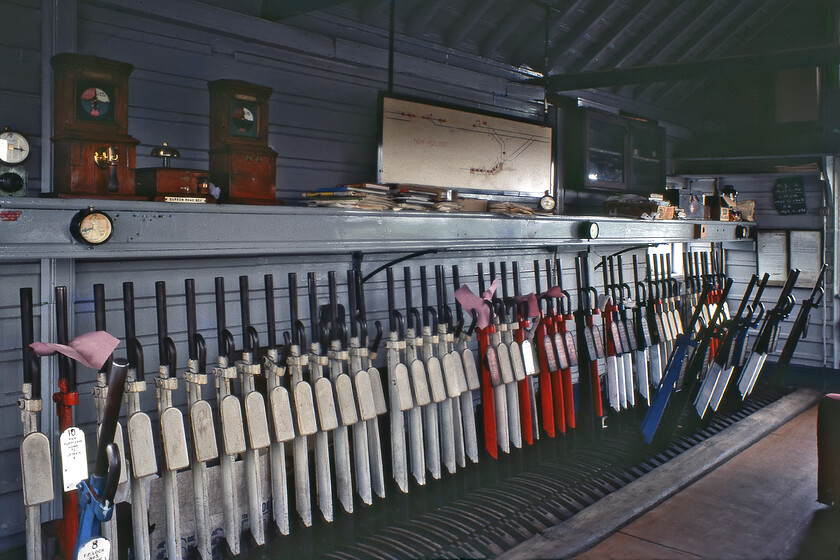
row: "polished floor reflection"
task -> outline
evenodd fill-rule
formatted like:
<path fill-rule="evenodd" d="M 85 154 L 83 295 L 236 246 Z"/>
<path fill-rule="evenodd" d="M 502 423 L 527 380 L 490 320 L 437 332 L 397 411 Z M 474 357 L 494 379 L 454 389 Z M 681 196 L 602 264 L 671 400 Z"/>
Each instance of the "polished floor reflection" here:
<path fill-rule="evenodd" d="M 816 428 L 817 409 L 815 405 L 754 444 L 746 450 L 635 520 L 577 558 L 581 560 L 622 559 L 678 559 L 691 558 L 740 559 L 840 558 L 840 513 L 817 502 L 817 461 Z"/>

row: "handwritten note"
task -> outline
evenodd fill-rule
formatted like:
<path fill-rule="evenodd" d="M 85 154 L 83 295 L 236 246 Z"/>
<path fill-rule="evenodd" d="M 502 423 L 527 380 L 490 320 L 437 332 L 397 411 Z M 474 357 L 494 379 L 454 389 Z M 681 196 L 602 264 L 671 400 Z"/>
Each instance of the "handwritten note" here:
<path fill-rule="evenodd" d="M 806 205 L 804 189 L 804 181 L 801 175 L 777 179 L 773 189 L 773 198 L 775 207 L 780 215 L 785 215 L 802 214 L 806 213 Z"/>

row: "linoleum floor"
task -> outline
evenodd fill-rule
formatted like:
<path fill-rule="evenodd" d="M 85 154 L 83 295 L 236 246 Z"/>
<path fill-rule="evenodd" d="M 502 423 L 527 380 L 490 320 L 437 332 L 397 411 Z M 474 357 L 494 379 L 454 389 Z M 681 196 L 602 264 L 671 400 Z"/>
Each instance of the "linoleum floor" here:
<path fill-rule="evenodd" d="M 817 502 L 817 448 L 816 429 L 817 407 L 813 406 L 739 454 L 659 505 L 628 524 L 589 550 L 577 556 L 577 560 L 678 559 L 703 558 L 730 559 L 840 558 L 840 513 Z"/>

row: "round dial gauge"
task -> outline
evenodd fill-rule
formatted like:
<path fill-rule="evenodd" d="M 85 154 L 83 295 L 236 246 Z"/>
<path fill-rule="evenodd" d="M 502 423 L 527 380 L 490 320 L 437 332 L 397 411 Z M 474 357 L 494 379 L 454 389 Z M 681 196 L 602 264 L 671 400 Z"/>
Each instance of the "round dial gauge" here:
<path fill-rule="evenodd" d="M 0 162 L 12 166 L 21 164 L 28 159 L 31 151 L 30 144 L 21 133 L 7 129 L 0 132 Z"/>
<path fill-rule="evenodd" d="M 243 133 L 248 132 L 253 128 L 256 121 L 254 118 L 254 112 L 246 107 L 238 107 L 232 111 L 231 119 L 237 131 Z"/>
<path fill-rule="evenodd" d="M 79 100 L 83 111 L 91 117 L 100 118 L 104 117 L 109 113 L 111 102 L 109 95 L 102 89 L 95 87 L 90 87 L 83 90 Z"/>
<path fill-rule="evenodd" d="M 540 208 L 545 211 L 549 211 L 554 210 L 555 206 L 556 206 L 556 202 L 553 196 L 547 194 L 539 199 L 539 205 Z"/>
<path fill-rule="evenodd" d="M 89 209 L 78 212 L 71 223 L 71 232 L 76 239 L 84 243 L 92 245 L 98 245 L 104 243 L 109 240 L 112 235 L 114 230 L 113 221 L 110 216 L 102 212 Z"/>
<path fill-rule="evenodd" d="M 584 239 L 597 239 L 599 235 L 599 225 L 595 222 L 584 222 L 580 224 L 580 237 Z"/>

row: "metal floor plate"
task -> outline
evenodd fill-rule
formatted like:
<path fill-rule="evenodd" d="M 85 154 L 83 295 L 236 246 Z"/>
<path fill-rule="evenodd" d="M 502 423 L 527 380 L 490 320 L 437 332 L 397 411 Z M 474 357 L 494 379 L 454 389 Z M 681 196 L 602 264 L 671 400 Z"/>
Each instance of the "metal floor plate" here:
<path fill-rule="evenodd" d="M 695 433 L 674 436 L 666 448 L 653 450 L 642 444 L 637 422 L 630 423 L 631 417 L 623 418 L 620 428 L 600 434 L 596 440 L 576 433 L 560 438 L 543 438 L 495 461 L 484 455 L 479 463 L 437 480 L 428 480 L 426 486 L 413 486 L 407 495 L 399 496 L 393 491 L 359 513 L 357 518 L 346 517 L 308 529 L 299 528 L 288 536 L 273 535 L 267 546 L 251 549 L 250 558 L 269 558 L 298 557 L 301 551 L 313 551 L 312 557 L 345 560 L 416 558 L 482 558 L 496 556 L 546 529 L 571 517 L 608 494 L 639 478 L 734 423 L 782 397 L 783 393 L 766 391 L 752 396 L 741 410 L 727 414 L 719 412 Z M 334 543 L 334 549 L 324 550 L 324 542 Z M 352 524 L 350 531 L 341 525 Z"/>

